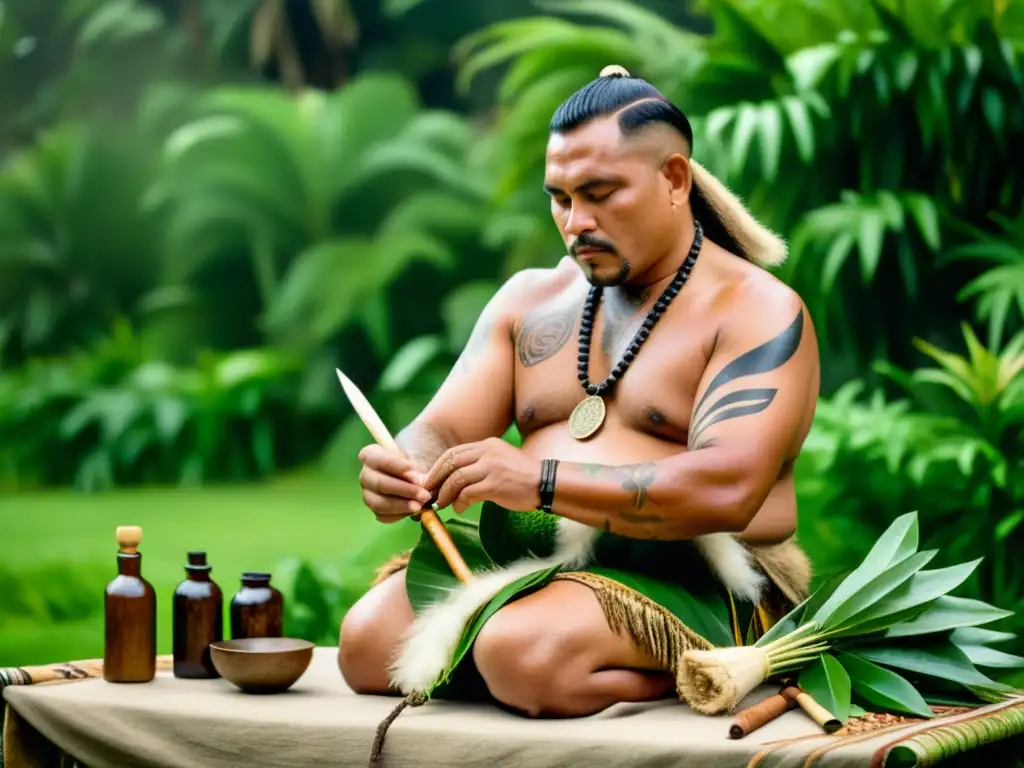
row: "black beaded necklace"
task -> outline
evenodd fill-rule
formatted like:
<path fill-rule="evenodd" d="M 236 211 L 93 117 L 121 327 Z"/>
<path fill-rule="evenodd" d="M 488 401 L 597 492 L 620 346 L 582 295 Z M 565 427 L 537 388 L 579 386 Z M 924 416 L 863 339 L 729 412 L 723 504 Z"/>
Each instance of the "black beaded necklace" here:
<path fill-rule="evenodd" d="M 606 408 L 603 396 L 611 391 L 624 374 L 660 318 L 688 279 L 703 242 L 703 231 L 699 222 L 695 222 L 695 236 L 687 257 L 669 285 L 664 290 L 653 306 L 622 357 L 603 382 L 593 385 L 589 380 L 589 353 L 595 313 L 603 291 L 601 286 L 592 286 L 583 311 L 579 336 L 578 377 L 588 396 L 575 407 L 569 419 L 570 433 L 578 440 L 586 439 L 595 433 L 603 424 L 606 414 Z"/>

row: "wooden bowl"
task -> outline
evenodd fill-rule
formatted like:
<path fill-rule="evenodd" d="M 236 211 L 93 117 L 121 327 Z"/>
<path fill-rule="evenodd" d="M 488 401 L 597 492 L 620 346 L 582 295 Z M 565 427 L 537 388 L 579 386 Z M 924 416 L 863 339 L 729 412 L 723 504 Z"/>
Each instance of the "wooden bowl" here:
<path fill-rule="evenodd" d="M 314 644 L 305 640 L 289 638 L 248 638 L 215 642 L 210 645 L 211 659 L 214 667 L 220 675 L 246 693 L 270 694 L 287 691 L 304 673 L 312 660 Z"/>

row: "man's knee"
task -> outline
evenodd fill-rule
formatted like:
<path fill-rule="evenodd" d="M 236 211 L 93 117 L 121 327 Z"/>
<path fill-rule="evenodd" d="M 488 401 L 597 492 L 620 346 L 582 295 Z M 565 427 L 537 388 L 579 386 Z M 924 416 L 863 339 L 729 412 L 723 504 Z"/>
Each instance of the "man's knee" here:
<path fill-rule="evenodd" d="M 542 627 L 500 610 L 483 626 L 474 643 L 473 656 L 476 665 L 492 696 L 503 704 L 531 717 L 558 715 L 573 678 L 578 678 L 584 671 L 573 651 L 574 641 L 572 633 L 565 634 L 551 631 L 552 627 Z"/>
<path fill-rule="evenodd" d="M 412 611 L 405 596 L 403 571 L 392 576 L 369 591 L 348 610 L 340 625 L 338 662 L 341 673 L 347 685 L 356 693 L 379 694 L 387 692 L 388 686 L 387 668 L 396 645 L 412 619 Z"/>

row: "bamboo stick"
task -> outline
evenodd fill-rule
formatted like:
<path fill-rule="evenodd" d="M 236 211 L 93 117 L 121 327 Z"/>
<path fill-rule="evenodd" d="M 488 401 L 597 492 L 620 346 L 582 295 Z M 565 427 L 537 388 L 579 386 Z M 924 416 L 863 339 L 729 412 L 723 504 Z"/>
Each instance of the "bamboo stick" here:
<path fill-rule="evenodd" d="M 437 513 L 436 504 L 432 504 L 415 515 L 434 542 L 457 578 L 464 583 L 469 583 L 473 577 L 471 571 L 458 551 L 449 533 Z M 400 449 L 383 422 L 370 403 L 354 383 L 336 367 L 336 372 L 342 387 L 357 414 L 376 442 L 384 448 L 402 453 Z"/>

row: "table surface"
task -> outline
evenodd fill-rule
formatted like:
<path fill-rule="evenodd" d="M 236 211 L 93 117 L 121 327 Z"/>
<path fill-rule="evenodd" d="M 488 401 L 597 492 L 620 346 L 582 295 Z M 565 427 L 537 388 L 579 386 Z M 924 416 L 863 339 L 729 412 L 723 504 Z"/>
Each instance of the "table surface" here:
<path fill-rule="evenodd" d="M 337 667 L 335 648 L 317 648 L 309 669 L 289 692 L 263 697 L 242 693 L 225 680 L 182 680 L 163 672 L 148 684 L 110 684 L 101 679 L 8 688 L 2 693 L 11 707 L 45 737 L 92 768 L 193 766 L 261 768 L 265 766 L 366 766 L 377 726 L 399 701 L 395 697 L 357 696 L 344 684 Z M 627 766 L 688 766 L 745 767 L 767 742 L 803 736 L 814 737 L 771 753 L 758 763 L 758 768 L 789 765 L 831 741 L 801 710 L 794 710 L 742 740 L 727 738 L 731 718 L 700 716 L 676 700 L 618 705 L 591 717 L 566 720 L 524 719 L 488 705 L 438 701 L 404 711 L 389 729 L 380 766 L 464 766 L 532 768 L 597 768 Z M 815 766 L 865 766 L 876 748 L 888 738 L 877 737 L 825 753 Z M 745 706 L 777 689 L 764 686 L 741 704 Z"/>

